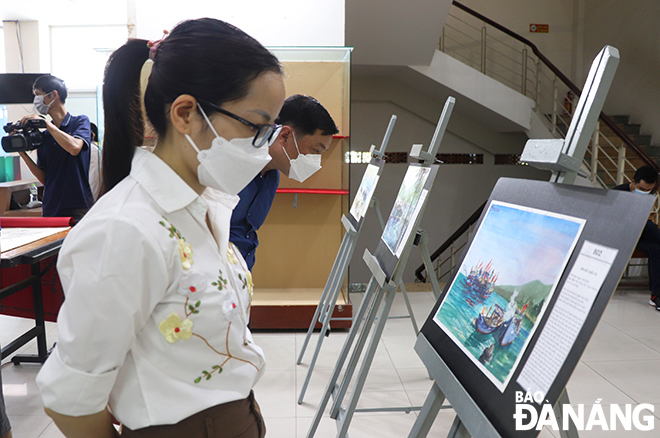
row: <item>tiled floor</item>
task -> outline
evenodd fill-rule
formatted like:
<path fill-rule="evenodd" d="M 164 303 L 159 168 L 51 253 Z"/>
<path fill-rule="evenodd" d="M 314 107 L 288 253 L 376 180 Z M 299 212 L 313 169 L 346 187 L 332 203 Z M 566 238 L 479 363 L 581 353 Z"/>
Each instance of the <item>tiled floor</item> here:
<path fill-rule="evenodd" d="M 651 432 L 594 430 L 580 432 L 580 437 L 592 438 L 645 437 L 660 437 L 660 385 L 657 380 L 660 367 L 660 312 L 647 305 L 648 295 L 616 293 L 568 386 L 571 403 L 592 406 L 599 397 L 603 405 L 651 403 L 655 406 L 656 428 Z M 269 438 L 304 438 L 347 333 L 333 333 L 326 339 L 303 404 L 298 405 L 297 400 L 317 336 L 313 337 L 302 366 L 295 363 L 306 333 L 300 332 L 257 332 L 255 341 L 265 349 L 269 367 L 254 391 L 266 419 Z M 413 350 L 415 338 L 410 321 L 405 318 L 388 321 L 358 407 L 419 406 L 423 403 L 431 384 L 425 369 Z M 3 386 L 8 412 L 16 438 L 62 438 L 61 433 L 44 413 L 34 381 L 39 367 L 31 365 L 15 366 L 9 365 L 2 369 Z M 351 438 L 392 437 L 407 437 L 416 417 L 414 412 L 410 414 L 400 413 L 357 413 L 349 429 Z M 0 316 L 0 341 L 4 345 L 30 327 L 32 320 Z M 409 295 L 419 324 L 423 322 L 434 302 L 431 293 L 416 292 Z M 442 410 L 436 420 L 429 437 L 445 437 L 454 418 L 452 410 Z M 325 414 L 315 438 L 336 437 L 336 423 Z M 399 293 L 391 315 L 406 315 L 406 310 Z M 57 325 L 48 323 L 48 345 L 57 339 Z M 560 437 L 558 432 L 543 430 L 540 436 L 544 438 Z M 36 351 L 32 342 L 23 351 Z"/>

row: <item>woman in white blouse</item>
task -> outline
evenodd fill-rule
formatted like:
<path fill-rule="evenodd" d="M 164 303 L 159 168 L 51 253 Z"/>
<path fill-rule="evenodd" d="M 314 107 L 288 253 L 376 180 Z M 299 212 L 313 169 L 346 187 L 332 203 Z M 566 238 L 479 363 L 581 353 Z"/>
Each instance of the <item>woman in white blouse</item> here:
<path fill-rule="evenodd" d="M 247 330 L 253 283 L 241 254 L 228 241 L 230 216 L 240 190 L 269 162 L 268 147 L 278 135 L 280 126 L 273 124 L 285 97 L 281 67 L 277 59 L 253 38 L 229 24 L 211 18 L 182 22 L 162 41 L 131 40 L 111 55 L 107 65 L 104 83 L 105 136 L 103 162 L 104 194 L 80 223 L 69 233 L 59 256 L 58 269 L 67 298 L 58 316 L 58 344 L 37 377 L 46 410 L 66 437 L 117 437 L 111 415 L 123 424 L 121 437 L 256 438 L 265 436 L 265 427 L 251 390 L 265 369 L 264 355 Z M 149 121 L 158 133 L 158 143 L 152 154 L 141 148 L 144 129 L 139 83 L 141 69 L 149 57 L 154 61 L 144 96 L 144 105 Z"/>

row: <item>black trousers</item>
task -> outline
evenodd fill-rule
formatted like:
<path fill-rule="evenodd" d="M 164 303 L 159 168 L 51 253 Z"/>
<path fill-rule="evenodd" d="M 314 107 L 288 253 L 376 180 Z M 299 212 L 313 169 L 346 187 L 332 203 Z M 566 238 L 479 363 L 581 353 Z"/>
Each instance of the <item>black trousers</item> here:
<path fill-rule="evenodd" d="M 660 297 L 660 230 L 656 224 L 649 220 L 648 220 L 643 230 L 637 245 L 637 249 L 638 249 L 646 254 L 648 258 L 649 285 L 652 296 Z"/>

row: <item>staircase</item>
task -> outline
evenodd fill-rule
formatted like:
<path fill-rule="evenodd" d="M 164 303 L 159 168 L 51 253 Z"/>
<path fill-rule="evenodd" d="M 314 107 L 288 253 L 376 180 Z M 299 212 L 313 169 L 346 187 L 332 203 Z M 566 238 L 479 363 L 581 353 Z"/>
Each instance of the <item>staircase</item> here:
<path fill-rule="evenodd" d="M 597 161 L 595 174 L 591 168 L 593 179 L 599 182 L 601 186 L 608 188 L 632 181 L 636 169 L 648 163 L 625 144 L 622 138 L 609 127 L 601 123 L 592 137 L 598 140 L 598 149 L 594 158 L 593 139 L 585 156 L 585 161 L 590 163 L 589 168 L 594 167 L 594 160 Z M 640 133 L 641 125 L 637 124 L 631 124 L 628 116 L 619 115 L 611 117 L 617 127 L 624 133 L 656 164 L 660 158 L 660 147 L 651 145 L 652 139 L 650 135 L 644 135 Z M 562 125 L 557 127 L 561 131 L 566 128 Z"/>
<path fill-rule="evenodd" d="M 571 121 L 571 109 L 575 108 L 581 91 L 539 51 L 534 44 L 466 6 L 454 1 L 445 23 L 438 49 L 533 100 L 536 112 L 554 136 L 564 138 Z M 651 146 L 651 136 L 641 134 L 641 125 L 631 124 L 628 116 L 609 117 L 602 113 L 583 160 L 583 169 L 592 185 L 609 188 L 632 181 L 636 169 L 645 165 L 650 165 L 659 171 L 660 146 Z M 458 255 L 469 240 L 469 236 L 484 206 L 481 206 L 431 257 L 434 263 L 434 275 L 440 280 L 453 272 Z M 428 274 L 423 264 L 415 270 L 416 281 L 428 281 Z M 658 220 L 659 202 L 657 195 L 654 210 L 656 224 Z"/>

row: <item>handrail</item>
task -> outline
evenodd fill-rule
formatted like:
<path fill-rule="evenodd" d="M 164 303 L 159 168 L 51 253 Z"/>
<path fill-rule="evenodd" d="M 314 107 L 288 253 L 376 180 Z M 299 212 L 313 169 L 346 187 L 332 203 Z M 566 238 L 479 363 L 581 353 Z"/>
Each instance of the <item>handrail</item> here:
<path fill-rule="evenodd" d="M 432 263 L 436 259 L 447 249 L 477 221 L 486 205 L 485 201 L 441 246 L 430 256 Z M 425 280 L 421 274 L 425 271 L 425 265 L 421 264 L 415 272 L 415 276 L 421 281 Z"/>
<path fill-rule="evenodd" d="M 529 46 L 539 59 L 545 64 L 564 82 L 565 82 L 574 93 L 580 94 L 579 88 L 567 77 L 548 59 L 539 51 L 535 44 L 523 37 L 490 19 L 486 17 L 466 6 L 456 1 L 451 2 L 458 8 L 479 19 L 508 35 Z"/>
<path fill-rule="evenodd" d="M 547 58 L 540 52 L 534 43 L 470 8 L 454 0 L 452 3 L 458 8 L 530 47 L 535 55 L 572 91 L 577 95 L 581 95 L 581 90 L 566 76 Z M 650 166 L 660 172 L 660 166 L 652 159 L 626 134 L 615 124 L 609 116 L 601 112 L 598 118 L 602 121 L 631 149 L 643 160 L 645 164 Z"/>

